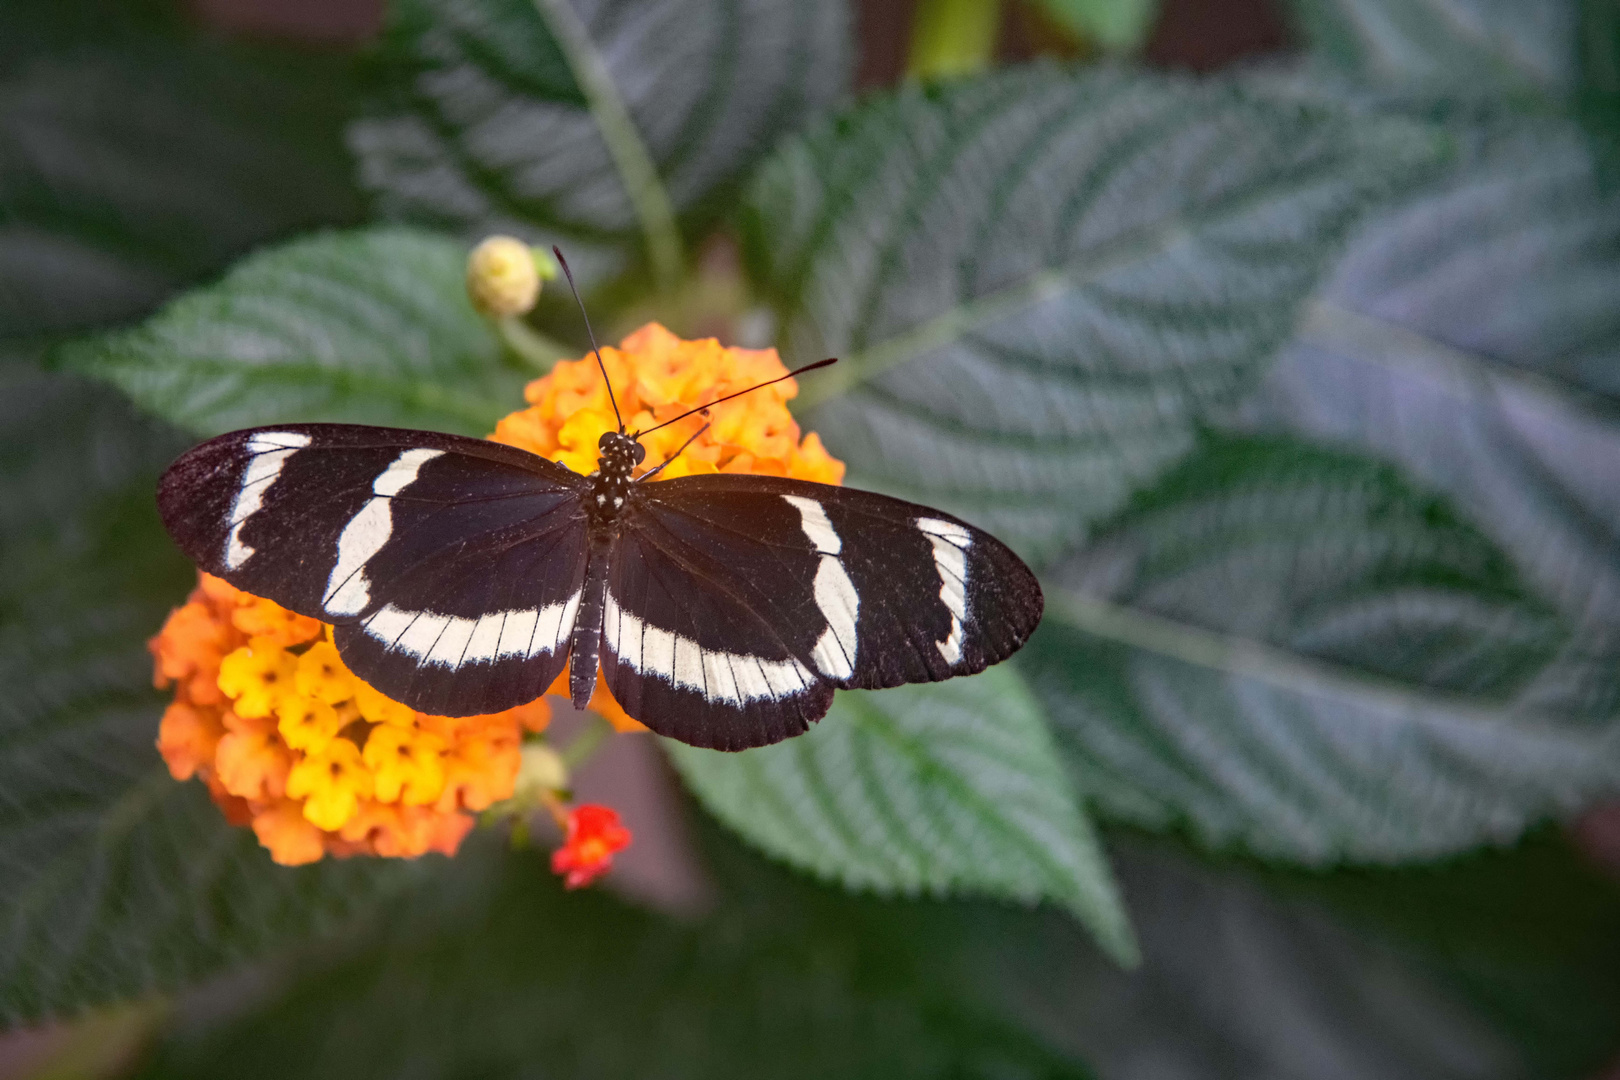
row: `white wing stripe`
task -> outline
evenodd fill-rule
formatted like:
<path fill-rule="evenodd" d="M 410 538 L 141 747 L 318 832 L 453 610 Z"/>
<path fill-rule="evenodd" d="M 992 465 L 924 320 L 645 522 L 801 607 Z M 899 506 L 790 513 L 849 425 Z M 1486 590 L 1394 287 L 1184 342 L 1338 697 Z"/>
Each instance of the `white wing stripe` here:
<path fill-rule="evenodd" d="M 246 522 L 262 507 L 263 499 L 280 475 L 288 459 L 311 442 L 309 436 L 292 432 L 266 432 L 248 438 L 247 450 L 254 455 L 244 471 L 229 517 L 230 524 L 224 560 L 227 569 L 238 569 L 257 549 L 242 542 L 239 535 Z"/>
<path fill-rule="evenodd" d="M 605 598 L 604 637 L 616 658 L 641 674 L 656 676 L 678 687 L 694 690 L 709 701 L 740 705 L 752 700 L 776 700 L 801 692 L 813 682 L 814 676 L 795 658 L 772 662 L 756 656 L 704 649 L 691 639 L 651 625 L 621 608 L 610 591 Z"/>
<path fill-rule="evenodd" d="M 416 480 L 420 467 L 444 453 L 439 450 L 416 448 L 402 452 L 372 483 L 373 495 L 346 525 L 339 536 L 337 559 L 329 578 L 323 606 L 332 615 L 351 615 L 359 613 L 370 603 L 369 583 L 365 574 L 365 565 L 390 539 L 392 528 L 392 498 Z"/>
<path fill-rule="evenodd" d="M 812 544 L 824 555 L 838 555 L 841 551 L 841 539 L 830 523 L 822 506 L 813 499 L 797 496 L 782 496 L 784 500 L 797 509 L 801 517 L 801 527 Z"/>
<path fill-rule="evenodd" d="M 951 623 L 946 639 L 935 642 L 943 659 L 953 666 L 961 661 L 964 628 L 968 618 L 967 587 L 967 551 L 972 545 L 971 531 L 960 525 L 939 519 L 918 518 L 915 525 L 931 542 L 936 569 L 941 581 L 940 598 L 950 615 Z"/>
<path fill-rule="evenodd" d="M 812 654 L 812 660 L 824 675 L 837 679 L 847 679 L 852 675 L 856 658 L 859 600 L 858 593 L 839 559 L 829 555 L 822 555 L 814 582 L 814 596 L 818 607 L 829 624 L 818 640 Z"/>
<path fill-rule="evenodd" d="M 580 597 L 578 591 L 568 600 L 536 609 L 514 609 L 486 614 L 475 620 L 432 613 L 404 611 L 389 603 L 365 620 L 366 633 L 392 651 L 401 651 L 417 658 L 422 664 L 457 669 L 467 665 L 512 657 L 520 658 L 555 652 L 570 636 Z"/>

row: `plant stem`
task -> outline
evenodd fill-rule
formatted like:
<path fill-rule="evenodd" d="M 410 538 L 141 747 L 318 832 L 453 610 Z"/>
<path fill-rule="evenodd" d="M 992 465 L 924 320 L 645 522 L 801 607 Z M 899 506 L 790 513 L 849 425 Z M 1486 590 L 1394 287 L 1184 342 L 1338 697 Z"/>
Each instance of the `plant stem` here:
<path fill-rule="evenodd" d="M 571 775 L 594 755 L 609 734 L 614 731 L 610 723 L 593 713 L 589 715 L 587 725 L 569 744 L 560 754 Z"/>
<path fill-rule="evenodd" d="M 549 372 L 557 361 L 575 351 L 534 329 L 520 317 L 510 316 L 493 320 L 498 333 L 506 347 L 540 375 Z"/>
<path fill-rule="evenodd" d="M 674 208 L 659 179 L 652 157 L 619 93 L 606 62 L 590 38 L 588 29 L 566 0 L 532 0 L 535 7 L 558 44 L 582 92 L 638 218 L 644 234 L 653 275 L 661 289 L 671 288 L 679 278 L 683 259 L 681 239 L 676 224 Z"/>

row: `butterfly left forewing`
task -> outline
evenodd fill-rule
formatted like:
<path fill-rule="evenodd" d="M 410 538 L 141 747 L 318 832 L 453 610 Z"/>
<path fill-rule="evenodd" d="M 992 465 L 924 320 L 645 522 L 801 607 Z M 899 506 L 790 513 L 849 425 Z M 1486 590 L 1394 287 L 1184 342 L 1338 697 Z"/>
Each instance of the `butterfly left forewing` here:
<path fill-rule="evenodd" d="M 340 653 L 355 672 L 382 692 L 424 712 L 459 715 L 498 711 L 539 697 L 564 664 L 584 566 L 585 524 L 579 498 L 586 482 L 536 455 L 487 441 L 420 431 L 328 423 L 244 430 L 215 438 L 182 455 L 160 481 L 159 506 L 171 535 L 204 570 L 293 610 L 333 624 Z"/>

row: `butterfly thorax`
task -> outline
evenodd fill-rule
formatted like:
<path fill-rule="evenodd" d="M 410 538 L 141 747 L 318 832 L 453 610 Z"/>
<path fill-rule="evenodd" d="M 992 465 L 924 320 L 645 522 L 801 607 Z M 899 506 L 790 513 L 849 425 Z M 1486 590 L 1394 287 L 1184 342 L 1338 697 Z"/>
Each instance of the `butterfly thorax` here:
<path fill-rule="evenodd" d="M 599 462 L 597 471 L 592 474 L 593 486 L 587 501 L 587 512 L 594 523 L 606 524 L 615 521 L 624 509 L 633 480 L 632 475 L 635 468 L 645 457 L 645 448 L 631 436 L 616 432 L 606 432 L 599 441 Z"/>

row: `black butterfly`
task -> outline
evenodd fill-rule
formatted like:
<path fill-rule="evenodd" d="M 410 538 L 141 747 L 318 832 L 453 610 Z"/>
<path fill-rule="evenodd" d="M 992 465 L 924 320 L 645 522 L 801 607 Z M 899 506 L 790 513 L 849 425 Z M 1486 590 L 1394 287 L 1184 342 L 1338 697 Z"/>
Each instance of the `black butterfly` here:
<path fill-rule="evenodd" d="M 540 697 L 572 656 L 570 695 L 583 708 L 601 671 L 623 710 L 659 733 L 697 746 L 736 751 L 801 734 L 828 711 L 836 688 L 879 688 L 975 673 L 1010 656 L 1028 639 L 1043 613 L 1043 596 L 1031 571 L 997 539 L 945 513 L 874 493 L 758 474 L 693 475 L 654 483 L 631 479 L 645 449 L 622 429 L 602 435 L 599 470 L 587 477 L 521 449 L 478 439 L 421 431 L 338 424 L 295 424 L 235 431 L 203 443 L 178 459 L 161 478 L 157 500 L 169 533 L 202 568 L 249 592 L 334 625 L 334 642 L 352 671 L 388 696 L 426 713 L 457 716 L 500 711 Z"/>

